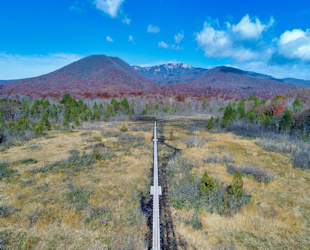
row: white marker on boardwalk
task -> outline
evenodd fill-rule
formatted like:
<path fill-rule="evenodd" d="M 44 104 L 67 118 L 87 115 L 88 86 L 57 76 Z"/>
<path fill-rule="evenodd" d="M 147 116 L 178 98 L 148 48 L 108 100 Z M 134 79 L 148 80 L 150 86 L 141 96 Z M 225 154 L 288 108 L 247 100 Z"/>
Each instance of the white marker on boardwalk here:
<path fill-rule="evenodd" d="M 160 228 L 159 207 L 159 195 L 163 195 L 162 194 L 161 186 L 158 186 L 158 162 L 157 143 L 158 139 L 157 138 L 157 130 L 156 122 L 155 120 L 154 127 L 154 137 L 153 142 L 154 140 L 154 157 L 153 184 L 150 191 L 151 195 L 153 195 L 153 224 L 152 249 L 155 250 L 159 250 L 160 248 Z"/>

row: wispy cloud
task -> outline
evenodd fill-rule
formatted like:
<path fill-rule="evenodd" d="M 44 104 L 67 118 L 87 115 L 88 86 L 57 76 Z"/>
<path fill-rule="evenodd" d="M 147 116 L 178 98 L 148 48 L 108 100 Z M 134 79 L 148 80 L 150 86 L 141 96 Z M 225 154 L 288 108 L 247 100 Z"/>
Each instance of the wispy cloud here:
<path fill-rule="evenodd" d="M 178 33 L 178 34 L 174 36 L 175 43 L 179 43 L 183 40 L 184 36 L 184 35 L 183 31 L 182 33 Z"/>
<path fill-rule="evenodd" d="M 158 43 L 158 48 L 162 48 L 167 49 L 169 48 L 169 45 L 163 41 L 162 41 Z"/>
<path fill-rule="evenodd" d="M 147 31 L 149 33 L 156 33 L 160 32 L 160 31 L 159 27 L 155 26 L 154 27 L 151 23 L 149 26 L 148 24 Z"/>
<path fill-rule="evenodd" d="M 0 51 L 0 78 L 1 80 L 26 78 L 33 77 L 45 74 L 51 72 L 67 65 L 82 58 L 82 55 L 63 53 L 58 53 L 43 55 L 24 55 L 1 53 Z"/>
<path fill-rule="evenodd" d="M 114 41 L 110 36 L 106 36 L 106 40 L 109 42 L 113 42 Z"/>
<path fill-rule="evenodd" d="M 117 17 L 118 11 L 119 13 L 120 8 L 124 1 L 125 0 L 94 0 L 94 3 L 97 9 L 98 9 L 109 15 L 113 18 Z"/>
<path fill-rule="evenodd" d="M 176 50 L 180 50 L 184 48 L 182 47 L 181 47 L 178 45 L 170 45 L 166 43 L 163 41 L 162 41 L 158 43 L 158 48 L 169 49 Z"/>
<path fill-rule="evenodd" d="M 124 23 L 128 25 L 131 23 L 131 19 L 130 19 L 126 17 L 121 21 Z"/>
<path fill-rule="evenodd" d="M 129 39 L 128 40 L 129 42 L 133 42 L 133 36 L 131 35 L 129 35 Z"/>

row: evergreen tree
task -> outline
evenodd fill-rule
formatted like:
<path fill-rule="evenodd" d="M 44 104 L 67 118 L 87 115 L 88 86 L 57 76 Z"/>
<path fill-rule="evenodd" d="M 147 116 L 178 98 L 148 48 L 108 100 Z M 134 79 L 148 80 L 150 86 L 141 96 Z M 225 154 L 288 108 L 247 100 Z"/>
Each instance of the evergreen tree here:
<path fill-rule="evenodd" d="M 76 117 L 75 116 L 74 121 L 75 126 L 81 126 L 81 123 L 80 123 L 78 118 Z"/>
<path fill-rule="evenodd" d="M 293 107 L 294 111 L 300 111 L 302 108 L 302 103 L 301 105 L 300 101 L 298 97 L 296 97 L 295 102 L 294 100 Z"/>
<path fill-rule="evenodd" d="M 243 119 L 245 116 L 245 112 L 246 114 L 245 109 L 245 99 L 243 99 L 239 102 L 237 111 L 239 118 L 239 119 Z"/>
<path fill-rule="evenodd" d="M 63 127 L 67 127 L 69 125 L 68 120 L 64 118 L 62 124 Z"/>
<path fill-rule="evenodd" d="M 49 105 L 50 107 L 50 103 L 48 99 L 44 101 L 43 100 L 42 105 L 43 109 L 46 109 Z"/>
<path fill-rule="evenodd" d="M 208 122 L 206 127 L 208 127 L 206 128 L 210 130 L 213 129 L 215 125 L 214 122 L 214 118 L 212 115 L 211 118 Z"/>
<path fill-rule="evenodd" d="M 105 117 L 106 119 L 110 117 L 114 116 L 114 112 L 112 106 L 109 104 L 108 103 L 105 113 Z"/>
<path fill-rule="evenodd" d="M 229 103 L 227 107 L 225 109 L 222 122 L 221 123 L 221 127 L 224 128 L 226 127 L 229 121 L 234 121 L 236 118 L 236 112 L 233 108 L 231 103 Z"/>
<path fill-rule="evenodd" d="M 50 130 L 51 128 L 50 121 L 49 123 L 48 117 L 46 111 L 43 115 L 42 121 L 44 126 L 47 130 Z"/>
<path fill-rule="evenodd" d="M 35 128 L 36 135 L 42 135 L 44 131 L 44 127 L 43 120 L 41 119 L 38 124 Z"/>
<path fill-rule="evenodd" d="M 206 171 L 203 175 L 203 176 L 198 187 L 198 192 L 199 190 L 200 194 L 205 194 L 209 192 L 214 190 L 214 189 L 218 187 L 217 183 L 215 183 L 214 179 L 207 174 L 207 172 Z"/>
<path fill-rule="evenodd" d="M 102 116 L 101 115 L 98 111 L 99 110 L 95 110 L 93 115 L 94 119 L 98 119 Z"/>
<path fill-rule="evenodd" d="M 70 110 L 68 107 L 65 111 L 64 118 L 65 120 L 69 121 L 70 119 Z"/>
<path fill-rule="evenodd" d="M 93 110 L 98 110 L 98 106 L 96 102 L 95 102 L 93 106 Z"/>
<path fill-rule="evenodd" d="M 167 105 L 163 107 L 163 111 L 166 112 L 170 111 L 169 110 L 169 109 L 168 105 Z"/>
<path fill-rule="evenodd" d="M 268 127 L 272 125 L 272 120 L 270 116 L 263 113 L 262 112 L 260 119 L 263 125 L 263 126 Z"/>
<path fill-rule="evenodd" d="M 252 96 L 254 95 L 250 95 L 250 98 L 249 96 L 248 101 L 253 100 L 254 102 L 255 98 Z"/>
<path fill-rule="evenodd" d="M 112 106 L 113 104 L 114 111 L 117 111 L 119 108 L 120 103 L 114 98 L 112 98 L 111 103 Z"/>
<path fill-rule="evenodd" d="M 125 111 L 129 110 L 129 104 L 127 98 L 125 98 L 120 102 L 122 103 L 120 103 L 123 108 Z"/>
<path fill-rule="evenodd" d="M 291 126 L 292 119 L 291 114 L 291 112 L 286 108 L 284 112 L 284 115 L 283 115 L 281 120 L 280 121 L 279 125 L 280 129 L 280 131 L 288 132 L 290 130 Z"/>
<path fill-rule="evenodd" d="M 71 94 L 66 93 L 66 95 L 65 93 L 62 99 L 62 101 L 64 104 L 71 103 L 72 99 L 70 95 Z"/>
<path fill-rule="evenodd" d="M 230 193 L 236 197 L 239 201 L 243 196 L 243 182 L 242 177 L 239 171 L 238 170 L 234 173 L 232 182 L 230 186 Z"/>

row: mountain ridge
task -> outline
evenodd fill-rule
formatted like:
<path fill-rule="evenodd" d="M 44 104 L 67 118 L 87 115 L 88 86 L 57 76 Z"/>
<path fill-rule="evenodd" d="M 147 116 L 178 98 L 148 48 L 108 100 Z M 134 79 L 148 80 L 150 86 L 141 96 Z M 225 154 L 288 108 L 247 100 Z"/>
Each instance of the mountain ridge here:
<path fill-rule="evenodd" d="M 148 67 L 131 66 L 120 58 L 103 55 L 93 55 L 81 59 L 66 66 L 47 74 L 41 76 L 13 81 L 8 82 L 0 85 L 0 96 L 21 96 L 36 97 L 43 96 L 60 97 L 65 93 L 69 93 L 77 97 L 84 98 L 105 98 L 132 95 L 154 94 L 195 97 L 210 97 L 215 96 L 227 98 L 240 98 L 255 95 L 262 98 L 266 97 L 270 98 L 276 94 L 284 94 L 290 89 L 297 86 L 310 87 L 310 81 L 287 78 L 285 79 L 277 79 L 270 76 L 254 72 L 244 71 L 233 67 L 223 66 L 218 66 L 210 69 L 196 68 L 183 63 L 173 64 L 165 64 Z"/>

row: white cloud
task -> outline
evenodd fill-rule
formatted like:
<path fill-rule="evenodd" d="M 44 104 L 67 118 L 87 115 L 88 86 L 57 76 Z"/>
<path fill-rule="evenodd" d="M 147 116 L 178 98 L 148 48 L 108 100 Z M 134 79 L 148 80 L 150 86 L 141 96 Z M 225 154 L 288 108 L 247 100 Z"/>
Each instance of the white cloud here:
<path fill-rule="evenodd" d="M 169 48 L 169 45 L 167 44 L 163 41 L 162 41 L 158 43 L 158 48 L 162 48 L 167 49 Z"/>
<path fill-rule="evenodd" d="M 148 24 L 147 31 L 149 33 L 156 33 L 160 32 L 160 31 L 159 27 L 155 26 L 154 26 L 150 24 L 149 26 Z"/>
<path fill-rule="evenodd" d="M 107 14 L 108 14 L 113 18 L 115 18 L 117 15 L 121 6 L 124 1 L 125 0 L 94 0 L 94 4 L 96 5 L 96 8 L 102 11 Z"/>
<path fill-rule="evenodd" d="M 232 29 L 232 32 L 236 34 L 236 38 L 242 40 L 252 39 L 256 40 L 260 38 L 262 35 L 263 31 L 265 31 L 269 29 L 274 23 L 274 20 L 272 16 L 268 24 L 262 24 L 260 20 L 257 17 L 254 22 L 250 19 L 249 15 L 245 15 L 238 24 L 234 25 L 227 23 L 227 27 Z"/>
<path fill-rule="evenodd" d="M 131 21 L 132 20 L 126 17 L 121 21 L 124 23 L 129 25 Z"/>
<path fill-rule="evenodd" d="M 83 56 L 75 54 L 57 53 L 45 55 L 22 55 L 14 54 L 0 53 L 0 80 L 19 79 L 39 76 L 45 74 L 49 73 L 67 65 L 82 58 Z"/>
<path fill-rule="evenodd" d="M 184 36 L 183 31 L 182 33 L 178 33 L 178 34 L 174 36 L 175 43 L 179 43 L 183 40 Z"/>
<path fill-rule="evenodd" d="M 205 56 L 209 57 L 218 58 L 231 58 L 237 61 L 245 61 L 255 59 L 257 55 L 251 49 L 247 49 L 242 46 L 242 44 L 234 44 L 234 40 L 227 31 L 223 30 L 217 30 L 211 27 L 209 23 L 205 22 L 203 30 L 199 33 L 195 33 L 196 39 L 198 43 L 199 48 L 205 52 Z"/>
<path fill-rule="evenodd" d="M 304 61 L 310 61 L 310 31 L 308 28 L 305 33 L 303 30 L 299 29 L 295 29 L 291 31 L 285 31 L 280 37 L 278 43 L 278 53 L 290 59 L 300 59 Z"/>
<path fill-rule="evenodd" d="M 174 50 L 181 50 L 184 48 L 177 45 L 173 45 L 169 47 Z"/>
<path fill-rule="evenodd" d="M 109 42 L 113 42 L 114 41 L 110 36 L 106 36 L 106 40 Z"/>
<path fill-rule="evenodd" d="M 297 63 L 291 63 L 283 65 L 271 65 L 264 61 L 252 61 L 254 62 L 249 62 L 238 64 L 230 65 L 240 69 L 254 72 L 269 75 L 279 79 L 288 78 L 294 78 L 301 79 L 310 80 L 309 69 L 309 65 L 308 65 L 301 63 L 295 64 Z"/>
<path fill-rule="evenodd" d="M 133 42 L 133 36 L 131 35 L 129 35 L 129 37 L 128 41 Z"/>

